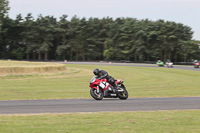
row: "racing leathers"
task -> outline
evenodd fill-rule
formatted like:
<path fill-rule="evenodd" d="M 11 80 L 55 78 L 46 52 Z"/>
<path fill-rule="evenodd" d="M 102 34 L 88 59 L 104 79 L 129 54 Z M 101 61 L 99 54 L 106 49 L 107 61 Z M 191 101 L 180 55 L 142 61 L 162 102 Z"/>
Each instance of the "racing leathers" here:
<path fill-rule="evenodd" d="M 109 75 L 108 74 L 107 72 L 103 70 L 99 70 L 99 71 L 98 75 L 96 75 L 98 79 L 107 79 L 108 83 L 110 83 L 114 88 L 113 87 L 113 91 L 114 93 L 117 88 L 117 85 L 113 77 Z"/>

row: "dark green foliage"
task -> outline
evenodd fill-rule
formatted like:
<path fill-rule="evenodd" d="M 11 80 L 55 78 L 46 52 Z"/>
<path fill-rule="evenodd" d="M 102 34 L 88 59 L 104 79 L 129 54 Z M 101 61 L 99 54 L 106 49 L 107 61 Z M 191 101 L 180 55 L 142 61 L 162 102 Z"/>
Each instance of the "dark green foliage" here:
<path fill-rule="evenodd" d="M 146 19 L 142 20 L 138 20 L 134 18 L 121 18 L 113 19 L 109 17 L 100 19 L 98 18 L 79 18 L 75 16 L 68 20 L 66 15 L 61 16 L 59 20 L 58 20 L 52 16 L 45 16 L 39 15 L 37 19 L 34 19 L 30 13 L 24 18 L 19 14 L 14 21 L 7 16 L 9 8 L 7 0 L 0 0 L 1 4 L 0 20 L 0 58 L 3 59 L 7 58 L 16 59 L 39 60 L 119 60 L 142 61 L 154 61 L 158 59 L 165 61 L 169 59 L 173 61 L 187 61 L 193 59 L 200 59 L 200 54 L 199 41 L 192 40 L 193 33 L 191 28 L 183 24 L 174 22 L 161 20 L 153 21 Z"/>

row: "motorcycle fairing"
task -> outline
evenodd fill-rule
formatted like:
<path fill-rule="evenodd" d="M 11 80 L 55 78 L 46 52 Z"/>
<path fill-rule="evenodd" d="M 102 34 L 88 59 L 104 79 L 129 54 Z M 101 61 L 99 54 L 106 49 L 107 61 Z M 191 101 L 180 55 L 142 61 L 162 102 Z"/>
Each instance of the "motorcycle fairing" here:
<path fill-rule="evenodd" d="M 104 79 L 100 79 L 102 80 L 98 79 L 95 75 L 91 80 L 90 83 L 89 87 L 90 85 L 90 87 L 98 90 L 98 86 L 100 86 L 103 90 L 104 91 L 108 89 L 108 88 L 112 86 L 106 81 L 108 80 Z"/>

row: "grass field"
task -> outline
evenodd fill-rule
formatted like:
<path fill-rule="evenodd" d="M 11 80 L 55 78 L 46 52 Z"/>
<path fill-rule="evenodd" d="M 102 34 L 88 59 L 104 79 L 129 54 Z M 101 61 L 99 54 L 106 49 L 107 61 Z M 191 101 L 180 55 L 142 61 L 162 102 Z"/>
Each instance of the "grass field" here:
<path fill-rule="evenodd" d="M 91 98 L 89 91 L 89 82 L 93 75 L 92 72 L 95 67 L 106 70 L 111 75 L 116 78 L 119 78 L 125 81 L 124 83 L 126 86 L 129 93 L 129 98 L 142 97 L 172 97 L 195 96 L 200 96 L 200 73 L 197 71 L 192 71 L 161 68 L 146 68 L 138 67 L 116 66 L 77 65 L 67 64 L 67 70 L 57 72 L 33 73 L 24 73 L 10 74 L 2 75 L 0 72 L 0 100 L 27 99 L 55 99 L 78 98 Z M 116 133 L 200 133 L 200 110 L 186 110 L 184 111 L 163 111 L 141 112 L 112 112 L 90 113 L 53 114 L 24 115 L 0 115 L 0 133 L 87 133 L 97 133 L 101 132 Z M 26 65 L 22 64 L 23 67 L 29 66 L 29 64 Z M 11 65 L 15 67 L 12 63 Z"/>
<path fill-rule="evenodd" d="M 61 71 L 57 73 L 47 73 L 27 74 L 23 74 L 25 73 L 15 75 L 15 74 L 0 77 L 0 100 L 25 99 L 55 99 L 78 98 L 91 98 L 89 91 L 89 82 L 93 75 L 92 72 L 94 68 L 98 67 L 107 71 L 111 75 L 116 78 L 119 78 L 125 81 L 124 83 L 129 93 L 129 97 L 172 97 L 195 96 L 200 96 L 200 73 L 196 71 L 180 70 L 175 69 L 159 68 L 127 67 L 129 66 L 106 66 L 84 65 L 75 65 L 70 64 L 66 65 L 67 69 L 65 71 Z"/>
<path fill-rule="evenodd" d="M 60 114 L 51 114 L 29 115 L 14 115 L 0 116 L 0 132 L 3 133 L 200 133 L 200 111 L 154 111 L 152 112 L 113 112 L 91 113 L 82 113 Z"/>

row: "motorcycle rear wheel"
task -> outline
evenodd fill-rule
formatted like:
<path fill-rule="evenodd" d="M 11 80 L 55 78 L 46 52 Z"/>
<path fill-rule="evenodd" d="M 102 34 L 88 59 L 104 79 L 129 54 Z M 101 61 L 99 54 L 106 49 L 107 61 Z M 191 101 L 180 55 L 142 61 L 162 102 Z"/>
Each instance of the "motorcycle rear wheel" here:
<path fill-rule="evenodd" d="M 91 96 L 96 100 L 102 100 L 103 98 L 103 93 L 100 89 L 98 94 L 97 92 L 97 89 L 91 88 L 90 91 Z"/>

